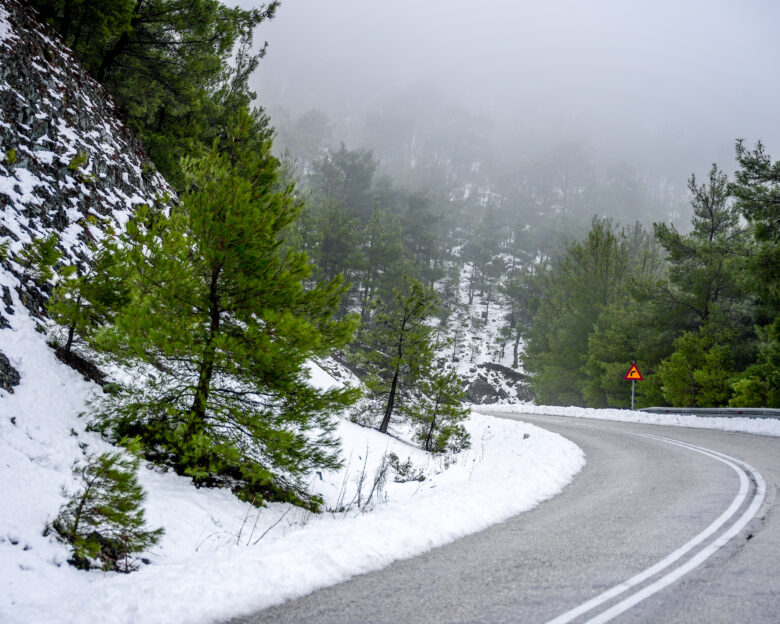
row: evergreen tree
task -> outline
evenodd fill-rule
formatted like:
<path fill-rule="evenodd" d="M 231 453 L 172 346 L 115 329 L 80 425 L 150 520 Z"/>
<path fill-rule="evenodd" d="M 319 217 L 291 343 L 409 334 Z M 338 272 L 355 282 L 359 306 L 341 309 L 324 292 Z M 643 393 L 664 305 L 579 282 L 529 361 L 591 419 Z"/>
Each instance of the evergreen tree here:
<path fill-rule="evenodd" d="M 413 403 L 405 403 L 402 408 L 416 429 L 415 437 L 425 450 L 436 453 L 448 451 L 457 452 L 470 446 L 469 435 L 463 424 L 469 415 L 470 409 L 462 404 L 465 394 L 456 371 L 435 365 L 430 367 L 420 384 L 421 401 L 417 404 Z"/>
<path fill-rule="evenodd" d="M 425 194 L 415 193 L 405 193 L 404 201 L 406 208 L 402 217 L 403 237 L 406 250 L 406 255 L 415 269 L 416 273 L 426 286 L 432 286 L 435 281 L 442 276 L 442 272 L 436 269 L 435 263 L 439 259 L 440 253 L 437 249 L 437 239 L 435 227 L 440 218 L 434 211 L 431 201 Z"/>
<path fill-rule="evenodd" d="M 143 551 L 158 542 L 164 529 L 146 530 L 143 503 L 145 495 L 137 477 L 139 458 L 118 453 L 103 453 L 88 456 L 84 462 L 74 462 L 73 473 L 79 486 L 75 492 L 69 492 L 63 487 L 62 494 L 69 499 L 60 509 L 58 515 L 45 532 L 54 529 L 59 539 L 73 546 L 73 557 L 69 562 L 77 567 L 85 569 L 98 566 L 105 570 L 132 571 L 138 566 L 130 555 Z"/>
<path fill-rule="evenodd" d="M 354 389 L 318 390 L 309 385 L 305 360 L 346 344 L 352 335 L 357 319 L 333 320 L 345 288 L 340 277 L 307 290 L 303 284 L 313 270 L 305 253 L 291 249 L 281 254 L 282 237 L 299 210 L 290 188 L 277 189 L 278 161 L 270 155 L 270 140 L 258 145 L 254 118 L 246 111 L 235 118 L 225 140 L 204 158 L 186 160 L 183 166 L 191 189 L 167 215 L 151 209 L 141 210 L 127 226 L 127 245 L 123 260 L 132 283 L 129 303 L 117 316 L 113 325 L 100 332 L 95 342 L 116 362 L 137 367 L 147 365 L 150 374 L 144 381 L 104 400 L 98 415 L 99 425 L 116 439 L 138 435 L 147 453 L 194 478 L 197 483 L 229 485 L 247 501 L 281 497 L 315 507 L 319 502 L 307 496 L 301 477 L 313 469 L 339 466 L 332 416 L 356 398 Z"/>
<path fill-rule="evenodd" d="M 708 323 L 695 332 L 686 332 L 675 341 L 673 353 L 659 365 L 657 375 L 665 401 L 671 405 L 681 407 L 717 407 L 727 405 L 731 393 L 729 381 L 733 374 L 733 360 L 731 350 L 728 345 L 728 336 L 719 335 L 724 331 L 716 323 Z"/>
<path fill-rule="evenodd" d="M 534 316 L 540 304 L 542 276 L 546 268 L 541 264 L 534 264 L 524 270 L 515 269 L 506 281 L 499 286 L 499 290 L 504 296 L 509 305 L 510 309 L 507 319 L 507 324 L 503 330 L 508 338 L 512 340 L 513 346 L 513 359 L 512 368 L 519 368 L 520 342 L 530 329 Z"/>
<path fill-rule="evenodd" d="M 31 0 L 44 20 L 53 26 L 91 74 L 108 89 L 132 129 L 142 137 L 151 157 L 165 178 L 178 190 L 184 190 L 184 181 L 179 165 L 179 157 L 207 147 L 238 107 L 251 105 L 253 97 L 247 86 L 248 78 L 265 52 L 265 46 L 250 54 L 253 28 L 274 16 L 278 2 L 246 10 L 226 6 L 218 0 Z"/>
<path fill-rule="evenodd" d="M 418 391 L 433 358 L 432 329 L 426 322 L 436 310 L 439 302 L 434 292 L 415 279 L 404 279 L 404 289 L 395 289 L 393 300 L 379 306 L 372 338 L 372 348 L 367 352 L 365 364 L 369 371 L 369 378 L 366 383 L 369 390 L 372 407 L 381 407 L 383 416 L 378 428 L 380 432 L 386 432 L 399 403 L 414 400 L 413 393 Z"/>
<path fill-rule="evenodd" d="M 341 206 L 349 219 L 356 219 L 363 225 L 369 220 L 373 209 L 372 183 L 377 164 L 371 151 L 363 149 L 350 150 L 342 143 L 337 151 L 330 152 L 315 162 L 311 183 L 314 203 L 320 203 L 327 199 Z"/>
<path fill-rule="evenodd" d="M 664 266 L 660 247 L 653 235 L 637 224 L 632 228 L 623 231 L 629 250 L 628 274 L 615 284 L 616 291 L 612 302 L 601 310 L 588 337 L 587 357 L 582 369 L 584 376 L 581 383 L 586 404 L 593 407 L 629 407 L 631 403 L 631 385 L 623 379 L 629 362 L 637 362 L 646 379 L 637 387 L 636 404 L 641 406 L 665 403 L 655 383 L 651 381 L 653 373 L 662 359 L 668 355 L 677 332 L 669 307 L 654 297 L 664 276 Z"/>
<path fill-rule="evenodd" d="M 20 281 L 24 287 L 29 279 L 40 284 L 47 282 L 54 276 L 54 267 L 63 254 L 58 248 L 59 237 L 56 233 L 52 233 L 42 238 L 37 237 L 32 239 L 29 244 L 25 245 L 15 258 L 22 270 Z"/>
<path fill-rule="evenodd" d="M 114 316 L 128 301 L 128 288 L 125 276 L 121 275 L 121 264 L 116 261 L 118 250 L 110 232 L 100 242 L 89 245 L 92 256 L 81 272 L 75 265 L 64 265 L 59 273 L 59 280 L 47 304 L 47 309 L 53 320 L 66 328 L 67 335 L 63 349 L 66 354 L 70 353 L 76 334 L 87 341 L 101 327 L 112 321 Z"/>
<path fill-rule="evenodd" d="M 377 205 L 366 227 L 364 243 L 362 248 L 363 264 L 361 303 L 361 326 L 366 326 L 371 309 L 371 301 L 377 297 L 386 298 L 392 295 L 392 287 L 401 280 L 404 266 L 400 222 L 398 217 Z"/>
<path fill-rule="evenodd" d="M 713 164 L 707 184 L 698 185 L 693 175 L 688 183 L 692 196 L 692 232 L 682 235 L 672 226 L 655 223 L 655 232 L 668 257 L 668 283 L 656 293 L 661 303 L 669 306 L 673 323 L 679 333 L 672 351 L 658 367 L 658 384 L 666 403 L 678 406 L 727 406 L 731 392 L 726 380 L 755 359 L 757 348 L 755 334 L 751 322 L 752 313 L 739 279 L 740 269 L 746 253 L 747 237 L 736 207 L 729 199 L 729 187 L 726 175 Z"/>
<path fill-rule="evenodd" d="M 755 319 L 758 348 L 756 362 L 746 369 L 739 379 L 735 381 L 733 404 L 737 406 L 761 406 L 780 407 L 780 161 L 772 162 L 760 141 L 752 151 L 746 150 L 742 141 L 737 141 L 737 159 L 739 166 L 729 190 L 736 200 L 736 208 L 748 222 L 752 240 L 743 267 L 742 275 L 744 288 L 754 298 L 756 313 Z"/>
<path fill-rule="evenodd" d="M 728 200 L 728 182 L 726 176 L 714 164 L 709 174 L 708 184 L 698 185 L 695 176 L 690 177 L 689 186 L 692 196 L 693 215 L 691 221 L 693 228 L 689 234 L 681 235 L 673 225 L 658 223 L 654 225 L 656 237 L 667 253 L 669 268 L 668 274 L 669 284 L 663 295 L 679 309 L 679 317 L 688 319 L 688 329 L 694 329 L 707 321 L 711 314 L 719 310 L 731 315 L 735 313 L 734 306 L 737 300 L 741 299 L 734 269 L 734 258 L 741 254 L 744 241 L 744 231 L 739 222 L 739 215 L 736 209 Z"/>
<path fill-rule="evenodd" d="M 567 404 L 582 405 L 586 402 L 583 393 L 583 370 L 588 354 L 588 340 L 598 315 L 618 297 L 629 268 L 630 247 L 624 232 L 617 232 L 611 221 L 595 219 L 586 240 L 570 244 L 548 273 L 541 278 L 539 306 L 528 334 L 528 343 L 523 359 L 524 367 L 533 374 L 532 385 L 537 401 L 548 404 Z"/>

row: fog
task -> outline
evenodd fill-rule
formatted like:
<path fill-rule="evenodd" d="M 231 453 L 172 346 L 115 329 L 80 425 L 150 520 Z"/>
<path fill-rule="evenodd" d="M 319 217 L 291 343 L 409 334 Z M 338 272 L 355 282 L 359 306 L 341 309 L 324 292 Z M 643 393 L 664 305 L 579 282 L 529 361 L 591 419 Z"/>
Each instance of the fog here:
<path fill-rule="evenodd" d="M 726 170 L 733 169 L 734 139 L 742 137 L 751 145 L 760 138 L 775 158 L 780 150 L 778 111 L 780 51 L 780 3 L 770 0 L 671 0 L 558 0 L 540 1 L 488 0 L 480 3 L 457 0 L 285 0 L 273 21 L 262 25 L 256 38 L 270 42 L 252 85 L 274 121 L 292 118 L 314 108 L 325 112 L 333 123 L 335 140 L 346 140 L 348 147 L 374 147 L 381 160 L 382 148 L 371 143 L 384 119 L 418 131 L 447 119 L 467 115 L 487 138 L 487 149 L 506 158 L 528 159 L 566 144 L 577 144 L 605 166 L 620 162 L 681 185 L 691 172 L 703 173 L 715 160 Z"/>

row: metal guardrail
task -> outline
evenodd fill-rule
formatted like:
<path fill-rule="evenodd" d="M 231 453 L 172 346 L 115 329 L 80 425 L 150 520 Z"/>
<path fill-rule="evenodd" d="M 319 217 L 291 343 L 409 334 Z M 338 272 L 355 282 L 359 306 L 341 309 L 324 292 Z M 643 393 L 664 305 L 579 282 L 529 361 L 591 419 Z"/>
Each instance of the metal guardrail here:
<path fill-rule="evenodd" d="M 780 419 L 780 409 L 764 408 L 686 408 L 664 407 L 651 407 L 638 410 L 651 413 L 688 414 L 702 416 L 725 417 L 739 417 Z"/>

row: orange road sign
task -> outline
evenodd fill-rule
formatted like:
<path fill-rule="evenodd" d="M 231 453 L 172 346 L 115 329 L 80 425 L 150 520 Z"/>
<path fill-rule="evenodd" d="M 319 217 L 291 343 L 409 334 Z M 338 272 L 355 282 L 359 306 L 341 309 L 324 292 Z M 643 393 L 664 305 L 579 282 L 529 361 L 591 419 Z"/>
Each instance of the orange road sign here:
<path fill-rule="evenodd" d="M 636 365 L 636 363 L 633 363 L 628 371 L 624 377 L 624 380 L 630 380 L 634 381 L 639 380 L 643 380 L 643 377 Z"/>

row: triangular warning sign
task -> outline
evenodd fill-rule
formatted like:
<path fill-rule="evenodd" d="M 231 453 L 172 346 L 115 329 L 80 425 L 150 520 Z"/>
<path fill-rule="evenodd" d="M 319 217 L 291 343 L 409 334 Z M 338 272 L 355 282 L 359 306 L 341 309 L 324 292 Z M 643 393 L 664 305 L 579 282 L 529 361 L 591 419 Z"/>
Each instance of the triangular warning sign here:
<path fill-rule="evenodd" d="M 643 380 L 643 377 L 639 371 L 635 362 L 631 366 L 631 367 L 624 377 L 625 380 Z"/>

